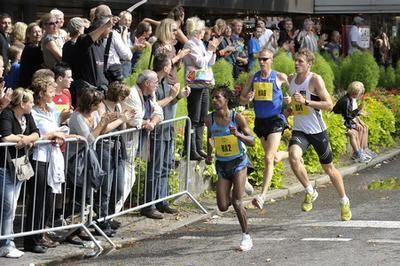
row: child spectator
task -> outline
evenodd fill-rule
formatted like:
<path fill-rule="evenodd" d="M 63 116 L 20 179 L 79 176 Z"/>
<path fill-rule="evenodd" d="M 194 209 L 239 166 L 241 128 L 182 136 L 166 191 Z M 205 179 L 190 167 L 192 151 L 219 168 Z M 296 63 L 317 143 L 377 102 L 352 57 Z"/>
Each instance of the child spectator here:
<path fill-rule="evenodd" d="M 352 159 L 357 162 L 365 163 L 378 156 L 368 148 L 368 126 L 358 117 L 362 112 L 362 105 L 358 106 L 357 100 L 361 98 L 365 91 L 363 83 L 358 81 L 354 81 L 348 86 L 347 93 L 338 101 L 333 109 L 334 112 L 342 115 L 345 121 L 344 124 L 347 129 L 347 134 L 350 138 L 350 142 L 354 152 L 352 156 Z"/>
<path fill-rule="evenodd" d="M 6 76 L 5 77 L 5 84 L 6 88 L 10 88 L 15 89 L 17 86 L 19 75 L 20 65 L 20 61 L 22 52 L 22 48 L 16 45 L 12 45 L 8 50 L 8 57 L 10 61 L 11 65 L 9 70 Z"/>

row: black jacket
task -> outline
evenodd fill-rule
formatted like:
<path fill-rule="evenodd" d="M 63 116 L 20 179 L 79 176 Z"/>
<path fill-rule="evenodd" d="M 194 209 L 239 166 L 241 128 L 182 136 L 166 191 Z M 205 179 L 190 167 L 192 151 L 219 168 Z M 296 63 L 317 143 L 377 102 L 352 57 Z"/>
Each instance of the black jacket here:
<path fill-rule="evenodd" d="M 333 112 L 337 114 L 341 114 L 345 120 L 344 125 L 348 128 L 353 128 L 354 123 L 353 119 L 358 116 L 360 111 L 358 108 L 354 110 L 353 109 L 353 105 L 352 98 L 347 94 L 340 98 L 336 104 L 333 109 Z"/>

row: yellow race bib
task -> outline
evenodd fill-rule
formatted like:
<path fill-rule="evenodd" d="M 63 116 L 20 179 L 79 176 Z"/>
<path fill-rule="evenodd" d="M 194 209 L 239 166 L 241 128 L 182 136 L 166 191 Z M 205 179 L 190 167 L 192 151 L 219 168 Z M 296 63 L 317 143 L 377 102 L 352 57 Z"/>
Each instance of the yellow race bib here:
<path fill-rule="evenodd" d="M 293 115 L 297 116 L 300 115 L 308 115 L 309 113 L 309 107 L 303 104 L 299 103 L 297 103 L 292 97 L 291 106 L 291 107 Z"/>
<path fill-rule="evenodd" d="M 216 156 L 227 157 L 238 155 L 240 154 L 239 143 L 237 138 L 233 135 L 230 135 L 226 136 L 217 136 L 213 137 L 214 139 L 216 152 Z"/>
<path fill-rule="evenodd" d="M 253 86 L 254 88 L 255 93 L 255 97 L 254 99 L 258 101 L 272 101 L 273 85 L 272 83 L 268 82 L 254 82 Z"/>

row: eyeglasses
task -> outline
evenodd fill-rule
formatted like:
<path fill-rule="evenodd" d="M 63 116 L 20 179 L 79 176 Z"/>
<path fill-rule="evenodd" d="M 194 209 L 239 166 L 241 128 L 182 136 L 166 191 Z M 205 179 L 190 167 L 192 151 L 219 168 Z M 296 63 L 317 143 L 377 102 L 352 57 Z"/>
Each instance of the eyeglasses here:
<path fill-rule="evenodd" d="M 52 26 L 56 25 L 60 22 L 58 21 L 54 22 L 50 22 L 46 23 L 46 25 L 51 26 Z"/>
<path fill-rule="evenodd" d="M 172 29 L 172 32 L 176 33 L 178 30 L 176 29 Z"/>
<path fill-rule="evenodd" d="M 259 61 L 267 61 L 272 58 L 265 57 L 261 57 L 260 56 Z"/>

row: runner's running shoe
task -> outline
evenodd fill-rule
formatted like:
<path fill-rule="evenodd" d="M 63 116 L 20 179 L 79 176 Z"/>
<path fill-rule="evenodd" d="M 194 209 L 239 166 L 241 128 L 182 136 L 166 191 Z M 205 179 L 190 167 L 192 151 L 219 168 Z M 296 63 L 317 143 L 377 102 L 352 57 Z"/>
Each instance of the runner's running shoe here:
<path fill-rule="evenodd" d="M 313 207 L 313 205 L 312 203 L 316 200 L 318 196 L 318 193 L 315 189 L 314 192 L 310 193 L 306 193 L 304 201 L 302 204 L 302 210 L 306 212 L 311 211 Z"/>

